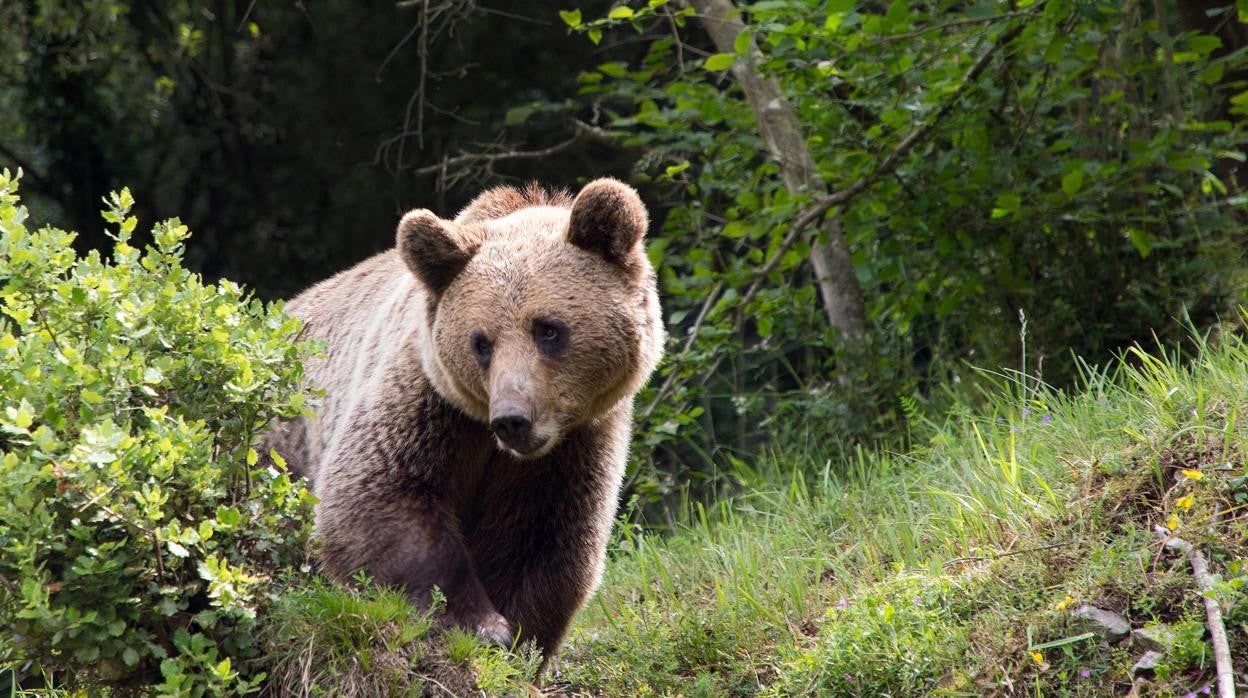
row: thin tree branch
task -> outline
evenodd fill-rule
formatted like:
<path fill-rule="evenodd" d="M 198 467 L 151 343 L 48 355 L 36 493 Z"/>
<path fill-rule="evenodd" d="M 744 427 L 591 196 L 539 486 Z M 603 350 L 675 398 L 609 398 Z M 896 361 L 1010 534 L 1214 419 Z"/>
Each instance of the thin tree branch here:
<path fill-rule="evenodd" d="M 537 159 L 560 153 L 583 139 L 579 133 L 559 143 L 546 148 L 527 151 L 515 150 L 490 153 L 468 153 L 452 158 L 446 158 L 434 164 L 412 170 L 413 175 L 436 174 L 450 168 L 456 168 L 466 165 L 482 164 L 489 166 L 499 161 L 511 160 Z"/>
<path fill-rule="evenodd" d="M 1190 565 L 1206 611 L 1206 624 L 1210 634 L 1210 640 L 1213 647 L 1219 698 L 1234 698 L 1236 694 L 1234 673 L 1227 635 L 1220 605 L 1211 594 L 1214 584 L 1208 563 L 1201 551 L 1183 538 L 1169 537 L 1169 531 L 1157 526 L 1156 533 L 1163 541 L 1166 548 L 1184 554 Z"/>
<path fill-rule="evenodd" d="M 692 326 L 688 332 L 687 338 L 679 353 L 684 354 L 691 349 L 697 338 L 700 330 L 711 308 L 714 304 L 723 288 L 723 281 L 716 284 L 707 295 Z M 668 375 L 661 386 L 656 392 L 654 397 L 641 414 L 641 420 L 645 421 L 649 419 L 675 382 L 678 373 L 673 369 Z"/>
<path fill-rule="evenodd" d="M 885 44 L 919 37 L 929 33 L 966 26 L 1004 21 L 1015 18 L 1034 16 L 1038 14 L 1038 8 L 1021 11 L 1012 11 L 988 17 L 959 19 L 939 24 L 932 25 L 913 31 L 885 36 L 879 39 L 875 43 L 860 47 L 859 50 Z"/>

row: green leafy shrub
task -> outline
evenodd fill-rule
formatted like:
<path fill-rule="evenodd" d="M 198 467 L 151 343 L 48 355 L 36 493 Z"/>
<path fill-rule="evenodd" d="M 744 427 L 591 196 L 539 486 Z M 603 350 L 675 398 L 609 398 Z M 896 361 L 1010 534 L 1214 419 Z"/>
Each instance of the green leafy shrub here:
<path fill-rule="evenodd" d="M 0 178 L 0 498 L 0 665 L 52 677 L 59 687 L 104 683 L 122 687 L 156 684 L 161 695 L 196 696 L 247 692 L 261 681 L 256 615 L 269 593 L 268 580 L 303 560 L 310 495 L 281 467 L 261 467 L 251 443 L 272 416 L 294 416 L 304 408 L 304 396 L 296 390 L 308 345 L 298 341 L 299 323 L 226 281 L 208 285 L 180 265 L 188 231 L 176 219 L 155 225 L 145 251 L 128 244 L 137 224 L 128 190 L 112 196 L 103 218 L 115 225 L 112 261 L 93 251 L 80 259 L 71 246 L 75 234 L 47 227 L 32 232 L 17 193 L 17 181 L 6 171 Z"/>

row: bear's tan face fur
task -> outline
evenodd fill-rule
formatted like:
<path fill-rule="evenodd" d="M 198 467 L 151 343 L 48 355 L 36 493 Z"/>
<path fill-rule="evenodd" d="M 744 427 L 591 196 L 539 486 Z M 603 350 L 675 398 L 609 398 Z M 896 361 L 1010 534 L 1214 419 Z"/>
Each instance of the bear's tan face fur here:
<path fill-rule="evenodd" d="M 646 227 L 646 212 L 634 190 L 614 180 L 598 180 L 586 186 L 571 205 L 519 205 L 515 202 L 491 202 L 488 192 L 454 221 L 441 220 L 428 211 L 412 211 L 400 225 L 398 241 L 405 260 L 430 293 L 430 340 L 420 361 L 437 390 L 473 417 L 492 426 L 500 447 L 523 459 L 545 455 L 572 427 L 592 422 L 632 395 L 650 374 L 661 353 L 663 337 L 653 274 L 641 243 Z"/>

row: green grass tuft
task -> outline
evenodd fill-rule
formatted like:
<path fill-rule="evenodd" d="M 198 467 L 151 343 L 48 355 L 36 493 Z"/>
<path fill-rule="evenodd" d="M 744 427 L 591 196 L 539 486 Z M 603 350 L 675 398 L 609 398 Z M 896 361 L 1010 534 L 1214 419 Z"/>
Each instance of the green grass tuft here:
<path fill-rule="evenodd" d="M 454 696 L 474 694 L 513 695 L 526 693 L 539 660 L 530 653 L 519 657 L 496 648 L 483 646 L 472 634 L 456 629 L 442 630 L 431 619 L 430 613 L 419 611 L 398 591 L 365 585 L 360 588 L 345 588 L 320 579 L 301 585 L 278 598 L 270 612 L 268 643 L 271 662 L 276 665 L 267 690 L 281 696 Z"/>

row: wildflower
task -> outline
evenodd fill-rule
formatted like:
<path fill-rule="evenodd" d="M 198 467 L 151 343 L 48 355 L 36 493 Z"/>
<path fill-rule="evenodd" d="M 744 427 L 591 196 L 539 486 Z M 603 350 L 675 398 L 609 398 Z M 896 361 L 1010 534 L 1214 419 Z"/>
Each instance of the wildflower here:
<path fill-rule="evenodd" d="M 1183 476 L 1191 480 L 1198 481 L 1204 478 L 1204 473 L 1197 469 L 1183 469 L 1182 472 Z"/>
<path fill-rule="evenodd" d="M 1076 602 L 1076 600 L 1068 595 L 1066 597 L 1059 601 L 1055 604 L 1054 608 L 1059 611 L 1064 610 Z"/>
<path fill-rule="evenodd" d="M 1200 693 L 1208 695 L 1212 693 L 1212 688 L 1210 684 L 1206 684 L 1199 689 Z"/>
<path fill-rule="evenodd" d="M 1185 513 L 1190 510 L 1194 502 L 1194 495 L 1190 493 L 1175 500 L 1175 508 Z"/>
<path fill-rule="evenodd" d="M 1176 531 L 1180 524 L 1180 520 L 1177 514 L 1171 513 L 1166 520 L 1166 527 L 1171 531 Z"/>
<path fill-rule="evenodd" d="M 1197 694 L 1194 690 L 1190 692 L 1186 693 L 1183 698 L 1197 698 Z"/>
<path fill-rule="evenodd" d="M 849 604 L 848 600 L 842 597 L 836 603 L 835 607 L 839 610 L 844 610 L 848 608 Z"/>
<path fill-rule="evenodd" d="M 1027 419 L 1029 416 L 1030 412 L 1030 408 L 1028 407 L 1023 407 L 1021 413 L 1021 415 L 1023 419 Z"/>
<path fill-rule="evenodd" d="M 1043 424 L 1049 424 L 1053 419 L 1052 414 L 1046 413 L 1041 417 L 1040 422 Z"/>
<path fill-rule="evenodd" d="M 843 675 L 846 682 L 852 682 L 854 678 L 852 674 L 847 673 Z"/>
<path fill-rule="evenodd" d="M 1032 651 L 1029 653 L 1031 658 L 1036 665 L 1043 665 L 1045 662 L 1044 657 L 1042 653 L 1038 651 Z"/>
<path fill-rule="evenodd" d="M 1080 678 L 1089 678 L 1091 675 L 1091 669 L 1087 668 L 1083 668 L 1079 673 Z"/>
<path fill-rule="evenodd" d="M 920 606 L 923 605 L 923 599 L 920 597 L 915 597 L 913 600 L 913 604 L 916 606 Z"/>

